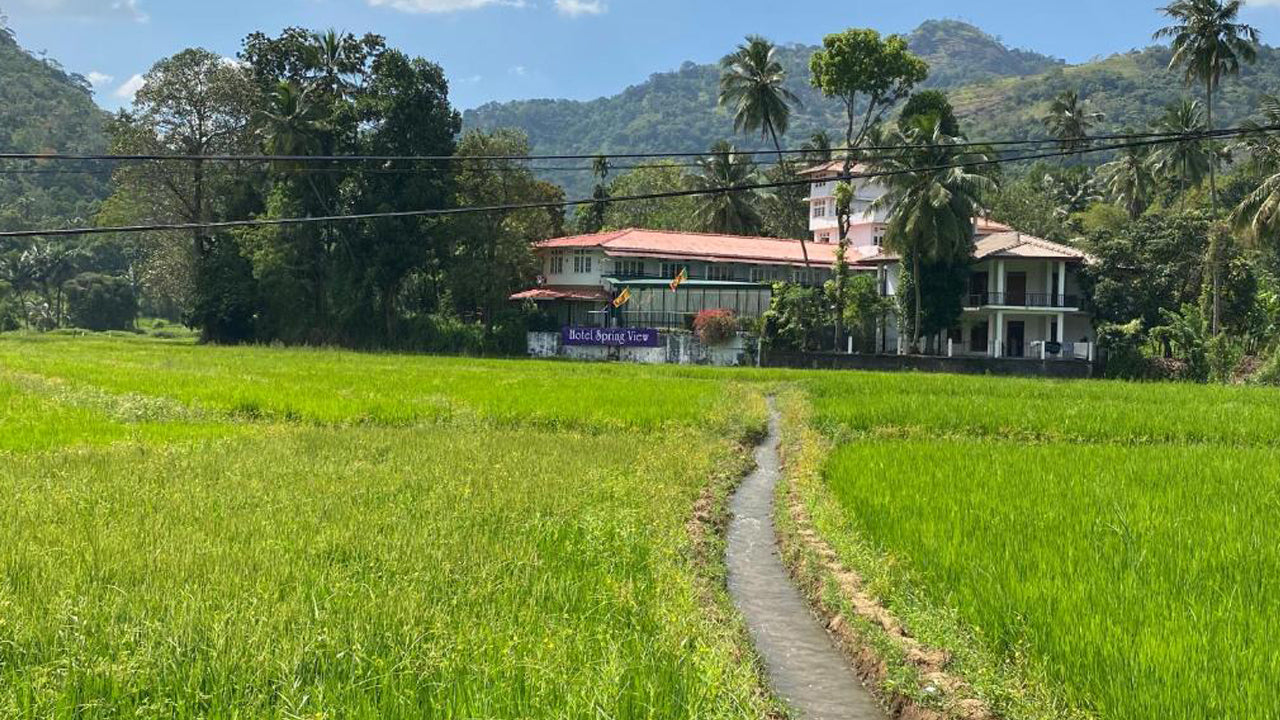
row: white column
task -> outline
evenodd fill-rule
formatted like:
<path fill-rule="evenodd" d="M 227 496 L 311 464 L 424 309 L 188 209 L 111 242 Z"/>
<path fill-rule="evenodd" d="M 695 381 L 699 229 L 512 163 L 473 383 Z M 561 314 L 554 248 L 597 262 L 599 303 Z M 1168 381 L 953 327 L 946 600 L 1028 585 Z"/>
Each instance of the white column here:
<path fill-rule="evenodd" d="M 997 287 L 996 291 L 1000 296 L 998 304 L 1003 305 L 1005 302 L 1004 294 L 1006 291 L 1006 269 L 1004 260 L 997 261 Z"/>
<path fill-rule="evenodd" d="M 1004 352 L 1003 344 L 1004 340 L 1004 315 L 1003 311 L 997 311 L 996 315 L 995 332 L 995 338 L 994 357 L 998 358 L 1003 356 Z M 1001 274 L 1003 271 L 1003 263 L 1001 263 Z"/>
<path fill-rule="evenodd" d="M 1062 296 L 1063 300 L 1063 304 L 1065 304 L 1066 288 L 1066 262 L 1061 260 L 1058 264 L 1058 274 L 1060 279 L 1057 291 Z"/>
<path fill-rule="evenodd" d="M 1058 313 L 1057 317 L 1058 333 L 1058 341 L 1064 343 L 1067 341 L 1065 330 L 1065 313 Z"/>

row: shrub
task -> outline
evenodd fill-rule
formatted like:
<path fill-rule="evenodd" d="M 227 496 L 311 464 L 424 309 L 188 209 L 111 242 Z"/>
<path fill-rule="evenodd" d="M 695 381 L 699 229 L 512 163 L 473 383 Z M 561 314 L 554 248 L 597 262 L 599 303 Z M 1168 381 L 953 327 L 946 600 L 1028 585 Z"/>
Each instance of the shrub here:
<path fill-rule="evenodd" d="M 67 298 L 67 312 L 74 326 L 95 331 L 132 329 L 138 308 L 138 302 L 132 286 L 126 279 L 94 273 L 83 273 L 65 284 L 64 288 Z"/>
<path fill-rule="evenodd" d="M 736 332 L 738 323 L 733 312 L 727 309 L 710 309 L 699 312 L 694 321 L 694 331 L 700 341 L 704 344 L 710 346 L 723 344 L 733 338 Z"/>

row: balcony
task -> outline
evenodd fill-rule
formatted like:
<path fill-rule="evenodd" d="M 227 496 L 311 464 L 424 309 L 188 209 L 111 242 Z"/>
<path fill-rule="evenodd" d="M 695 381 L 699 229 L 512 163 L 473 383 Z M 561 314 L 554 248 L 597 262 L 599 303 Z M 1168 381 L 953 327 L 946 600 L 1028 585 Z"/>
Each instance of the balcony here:
<path fill-rule="evenodd" d="M 1081 297 L 1077 295 L 1052 293 L 1003 292 L 980 292 L 968 294 L 965 301 L 965 307 L 969 309 L 988 307 L 1006 307 L 1036 309 L 1080 310 L 1083 306 Z"/>

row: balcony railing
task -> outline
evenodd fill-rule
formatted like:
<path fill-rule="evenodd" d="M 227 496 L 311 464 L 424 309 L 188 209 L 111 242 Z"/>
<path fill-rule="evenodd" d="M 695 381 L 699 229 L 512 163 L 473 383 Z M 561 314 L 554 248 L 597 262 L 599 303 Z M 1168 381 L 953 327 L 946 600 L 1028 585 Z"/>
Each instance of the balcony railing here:
<path fill-rule="evenodd" d="M 1082 308 L 1080 296 L 1071 294 L 1045 293 L 1015 293 L 981 292 L 969 294 L 966 300 L 966 307 L 973 308 L 992 306 L 1034 308 L 1052 308 L 1073 309 Z"/>

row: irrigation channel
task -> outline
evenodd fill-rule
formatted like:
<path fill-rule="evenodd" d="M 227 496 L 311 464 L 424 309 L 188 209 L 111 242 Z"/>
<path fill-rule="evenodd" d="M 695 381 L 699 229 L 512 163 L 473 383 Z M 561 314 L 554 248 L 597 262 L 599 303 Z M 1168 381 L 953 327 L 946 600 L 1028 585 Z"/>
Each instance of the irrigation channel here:
<path fill-rule="evenodd" d="M 806 720 L 883 720 L 887 717 L 861 683 L 849 662 L 834 644 L 791 581 L 780 558 L 773 518 L 774 495 L 780 469 L 778 415 L 771 405 L 768 435 L 755 450 L 756 469 L 745 479 L 731 500 L 732 518 L 728 529 L 727 546 L 728 586 L 734 602 L 744 616 L 757 651 L 762 657 L 774 689 L 797 716 Z"/>

